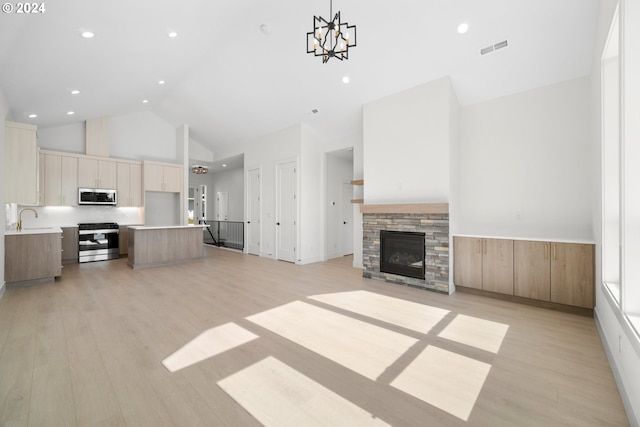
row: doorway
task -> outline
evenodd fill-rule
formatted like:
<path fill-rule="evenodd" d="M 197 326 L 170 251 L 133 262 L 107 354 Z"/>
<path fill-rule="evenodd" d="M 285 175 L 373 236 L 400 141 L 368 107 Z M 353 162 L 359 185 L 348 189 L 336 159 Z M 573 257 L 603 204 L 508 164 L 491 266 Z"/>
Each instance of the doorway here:
<path fill-rule="evenodd" d="M 261 197 L 260 168 L 252 169 L 247 172 L 248 191 L 247 202 L 247 246 L 249 254 L 259 255 L 261 248 L 260 244 L 261 238 Z"/>

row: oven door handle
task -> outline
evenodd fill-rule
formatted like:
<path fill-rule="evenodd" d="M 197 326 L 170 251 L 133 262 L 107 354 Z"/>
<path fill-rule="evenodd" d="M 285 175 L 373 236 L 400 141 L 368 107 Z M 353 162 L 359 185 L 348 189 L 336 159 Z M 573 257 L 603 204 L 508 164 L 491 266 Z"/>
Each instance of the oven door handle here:
<path fill-rule="evenodd" d="M 117 234 L 119 230 L 117 229 L 102 229 L 98 230 L 79 230 L 79 234 L 81 235 L 100 234 L 111 234 L 115 233 Z"/>

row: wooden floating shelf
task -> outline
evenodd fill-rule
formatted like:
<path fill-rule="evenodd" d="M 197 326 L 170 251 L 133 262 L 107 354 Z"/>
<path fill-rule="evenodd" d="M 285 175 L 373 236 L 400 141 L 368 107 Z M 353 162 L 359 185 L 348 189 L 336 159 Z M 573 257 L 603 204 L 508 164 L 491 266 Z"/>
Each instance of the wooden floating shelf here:
<path fill-rule="evenodd" d="M 358 179 L 360 180 L 353 180 L 349 183 L 352 185 L 364 185 L 364 180 L 362 179 Z"/>
<path fill-rule="evenodd" d="M 389 204 L 367 205 L 361 206 L 361 213 L 388 214 L 448 214 L 448 203 L 426 203 L 424 204 Z"/>
<path fill-rule="evenodd" d="M 351 202 L 353 204 L 362 204 L 364 203 L 364 199 L 352 199 Z"/>

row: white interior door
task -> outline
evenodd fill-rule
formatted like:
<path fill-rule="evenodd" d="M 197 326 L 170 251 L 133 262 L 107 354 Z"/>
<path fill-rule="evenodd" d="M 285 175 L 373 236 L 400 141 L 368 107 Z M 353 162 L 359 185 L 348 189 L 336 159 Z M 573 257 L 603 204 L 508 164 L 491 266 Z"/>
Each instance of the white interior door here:
<path fill-rule="evenodd" d="M 342 256 L 353 254 L 353 205 L 351 201 L 353 190 L 353 186 L 349 183 L 343 183 L 342 186 L 341 208 L 342 224 L 341 226 Z"/>
<path fill-rule="evenodd" d="M 296 161 L 277 164 L 277 203 L 276 226 L 276 237 L 277 259 L 292 262 L 296 261 L 297 212 L 296 193 L 297 186 L 296 169 Z"/>
<path fill-rule="evenodd" d="M 217 192 L 216 197 L 216 220 L 221 221 L 227 221 L 228 219 L 229 202 L 228 199 L 228 192 Z"/>
<path fill-rule="evenodd" d="M 248 171 L 248 203 L 247 210 L 248 214 L 247 227 L 247 239 L 248 253 L 256 255 L 260 255 L 261 223 L 260 219 L 261 215 L 261 197 L 260 174 L 260 169 L 253 169 Z"/>

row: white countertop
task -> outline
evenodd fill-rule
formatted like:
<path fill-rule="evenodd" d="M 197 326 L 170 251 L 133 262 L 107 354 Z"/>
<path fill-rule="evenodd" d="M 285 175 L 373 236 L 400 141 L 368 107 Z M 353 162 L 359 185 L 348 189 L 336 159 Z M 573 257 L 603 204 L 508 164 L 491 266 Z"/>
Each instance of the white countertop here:
<path fill-rule="evenodd" d="M 6 230 L 4 235 L 16 235 L 37 234 L 45 234 L 62 233 L 61 227 L 48 227 L 38 228 L 34 227 L 32 228 L 24 228 L 21 230 Z"/>
<path fill-rule="evenodd" d="M 133 230 L 153 230 L 165 229 L 198 228 L 202 228 L 209 227 L 209 225 L 207 224 L 192 224 L 188 225 L 166 226 L 128 226 L 128 229 Z"/>
<path fill-rule="evenodd" d="M 569 238 L 547 237 L 549 236 L 542 237 L 520 236 L 516 236 L 502 235 L 498 236 L 492 235 L 465 234 L 459 233 L 454 233 L 453 237 L 487 238 L 496 239 L 518 240 L 537 241 L 557 243 L 565 243 L 588 244 L 595 244 L 595 241 L 592 239 L 578 238 L 574 238 L 570 237 Z"/>

